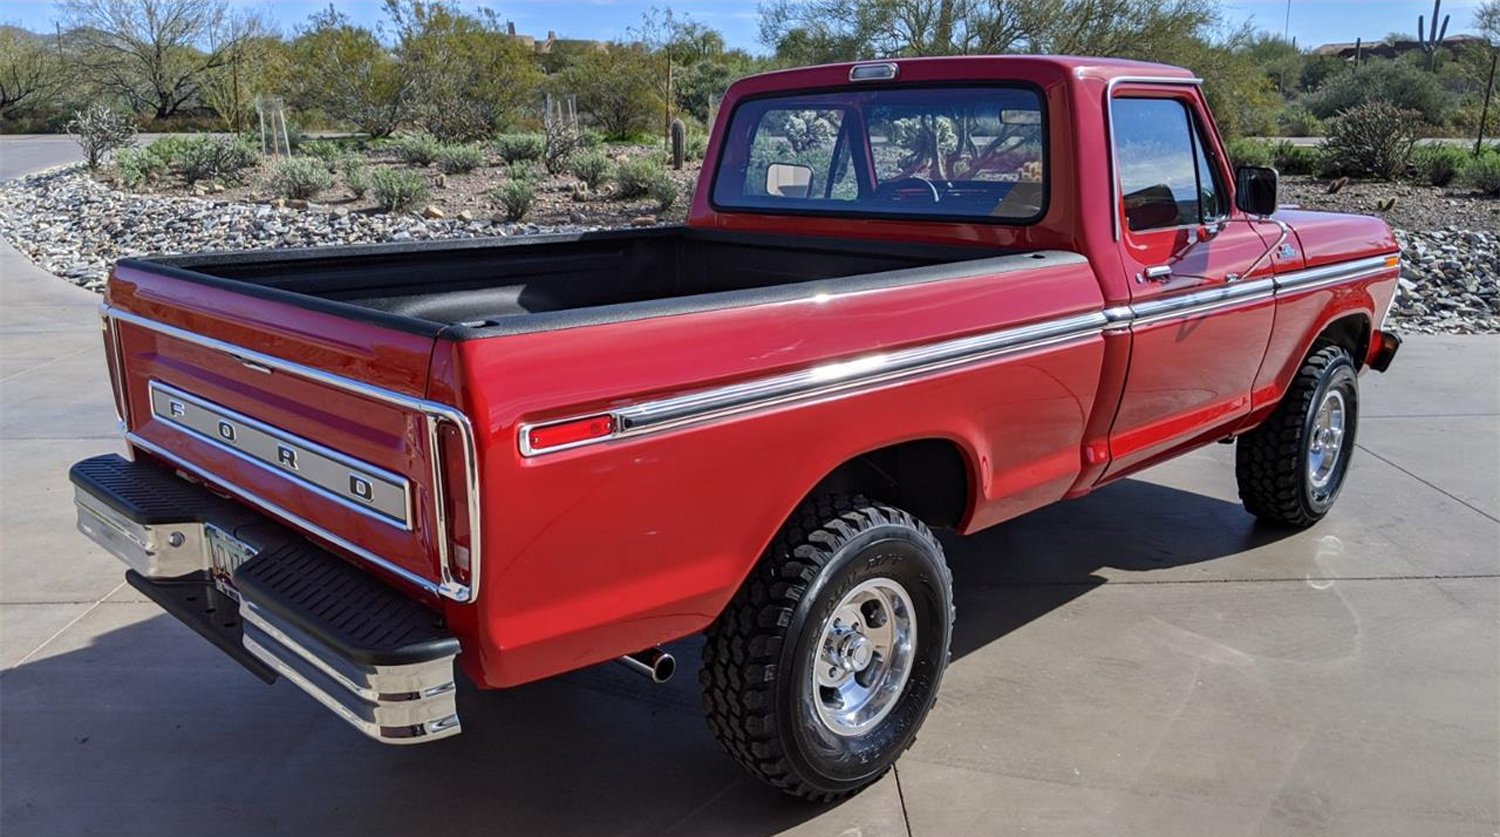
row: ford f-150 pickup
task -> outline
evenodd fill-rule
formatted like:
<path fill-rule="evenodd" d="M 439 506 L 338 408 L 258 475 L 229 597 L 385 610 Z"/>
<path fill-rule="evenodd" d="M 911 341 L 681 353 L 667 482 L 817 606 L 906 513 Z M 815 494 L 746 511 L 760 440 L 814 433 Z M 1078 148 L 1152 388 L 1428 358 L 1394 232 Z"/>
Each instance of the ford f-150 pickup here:
<path fill-rule="evenodd" d="M 912 741 L 943 681 L 954 615 L 949 571 L 934 528 L 968 534 L 1093 489 L 1206 443 L 1235 441 L 1238 488 L 1246 510 L 1271 525 L 1308 527 L 1328 513 L 1347 475 L 1359 412 L 1358 373 L 1389 365 L 1401 341 L 1382 326 L 1396 287 L 1400 256 L 1390 229 L 1374 218 L 1278 208 L 1274 170 L 1231 166 L 1196 78 L 1178 67 L 1089 58 L 966 57 L 865 62 L 770 73 L 735 82 L 724 101 L 685 226 L 604 233 L 125 259 L 115 267 L 102 305 L 104 341 L 128 455 L 88 458 L 72 468 L 80 529 L 125 561 L 129 583 L 268 682 L 282 676 L 375 740 L 417 744 L 460 732 L 454 695 L 458 672 L 481 688 L 511 687 L 613 659 L 659 681 L 675 666 L 661 644 L 706 631 L 700 674 L 709 724 L 727 752 L 765 782 L 810 800 L 838 799 L 875 781 Z"/>

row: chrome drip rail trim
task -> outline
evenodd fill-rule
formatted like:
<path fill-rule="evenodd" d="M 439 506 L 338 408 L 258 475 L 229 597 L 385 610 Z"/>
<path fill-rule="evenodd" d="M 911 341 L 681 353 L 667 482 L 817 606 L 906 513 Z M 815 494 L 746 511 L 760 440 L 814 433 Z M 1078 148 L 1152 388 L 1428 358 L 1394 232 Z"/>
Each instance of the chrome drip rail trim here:
<path fill-rule="evenodd" d="M 434 538 L 438 553 L 441 577 L 438 583 L 407 571 L 258 496 L 231 485 L 241 497 L 308 530 L 354 554 L 428 591 L 460 603 L 472 602 L 479 593 L 482 547 L 480 488 L 476 437 L 470 420 L 456 407 L 399 393 L 197 333 L 104 304 L 100 315 L 110 320 L 123 322 L 227 355 L 240 362 L 253 364 L 262 371 L 282 372 L 421 415 L 424 421 L 434 477 Z M 444 480 L 455 477 L 442 472 L 439 449 L 436 444 L 437 428 L 443 422 L 452 423 L 460 434 L 465 462 L 462 478 L 466 482 L 470 538 L 470 557 L 467 583 L 460 582 L 460 568 L 456 566 L 447 523 Z M 138 434 L 127 432 L 125 438 L 194 472 L 201 473 L 181 459 L 142 439 Z M 202 475 L 210 481 L 224 482 L 215 476 Z"/>

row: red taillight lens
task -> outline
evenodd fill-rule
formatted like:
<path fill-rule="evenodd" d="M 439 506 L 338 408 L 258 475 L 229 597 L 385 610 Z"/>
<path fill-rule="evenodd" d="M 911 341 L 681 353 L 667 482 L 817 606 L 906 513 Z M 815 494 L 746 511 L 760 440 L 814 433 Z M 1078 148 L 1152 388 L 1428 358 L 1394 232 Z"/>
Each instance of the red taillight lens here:
<path fill-rule="evenodd" d="M 533 453 L 562 447 L 582 442 L 609 437 L 616 432 L 617 424 L 613 415 L 598 415 L 545 426 L 529 428 L 526 432 L 527 452 Z"/>
<path fill-rule="evenodd" d="M 459 429 L 450 423 L 445 422 L 438 427 L 438 442 L 444 480 L 444 507 L 451 557 L 450 566 L 456 582 L 466 585 L 470 583 L 472 576 L 472 523 L 470 519 L 466 456 L 462 434 Z"/>

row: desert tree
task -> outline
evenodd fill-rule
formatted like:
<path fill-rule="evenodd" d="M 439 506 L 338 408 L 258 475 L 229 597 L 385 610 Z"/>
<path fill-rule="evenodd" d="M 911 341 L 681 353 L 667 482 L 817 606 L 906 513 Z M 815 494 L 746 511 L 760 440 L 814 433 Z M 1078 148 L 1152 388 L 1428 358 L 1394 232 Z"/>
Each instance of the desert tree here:
<path fill-rule="evenodd" d="M 289 45 L 291 71 L 288 85 L 297 108 L 306 111 L 316 110 L 339 122 L 350 124 L 373 137 L 388 136 L 411 116 L 415 85 L 410 73 L 370 30 L 353 24 L 331 7 L 313 15 Z"/>
<path fill-rule="evenodd" d="M 76 46 L 75 60 L 90 82 L 104 94 L 121 97 L 137 111 L 163 120 L 196 103 L 212 72 L 226 64 L 240 43 L 260 31 L 261 21 L 255 14 L 233 11 L 226 0 L 67 0 L 59 5 Z"/>
<path fill-rule="evenodd" d="M 40 37 L 13 27 L 2 27 L 0 31 L 0 119 L 8 120 L 26 111 L 44 104 L 61 92 L 64 82 L 61 62 L 56 50 Z"/>

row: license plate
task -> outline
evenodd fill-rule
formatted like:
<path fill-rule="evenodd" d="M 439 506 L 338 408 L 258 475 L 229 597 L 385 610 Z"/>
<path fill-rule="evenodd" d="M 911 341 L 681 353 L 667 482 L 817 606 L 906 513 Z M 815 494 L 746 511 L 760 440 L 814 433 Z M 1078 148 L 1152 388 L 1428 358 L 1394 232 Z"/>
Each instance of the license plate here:
<path fill-rule="evenodd" d="M 216 587 L 223 593 L 238 601 L 239 595 L 233 584 L 232 575 L 235 569 L 255 555 L 255 551 L 251 547 L 219 528 L 212 525 L 205 525 L 205 532 L 210 560 L 210 570 Z"/>

